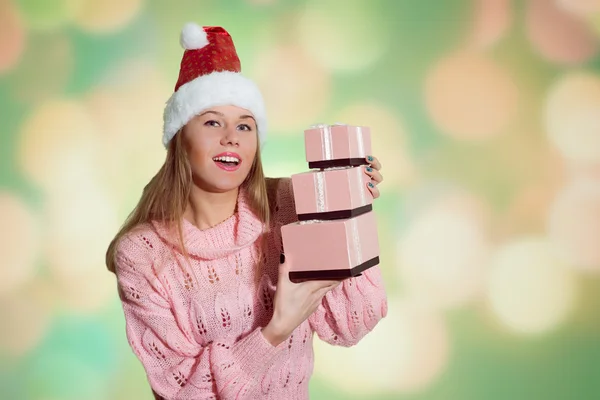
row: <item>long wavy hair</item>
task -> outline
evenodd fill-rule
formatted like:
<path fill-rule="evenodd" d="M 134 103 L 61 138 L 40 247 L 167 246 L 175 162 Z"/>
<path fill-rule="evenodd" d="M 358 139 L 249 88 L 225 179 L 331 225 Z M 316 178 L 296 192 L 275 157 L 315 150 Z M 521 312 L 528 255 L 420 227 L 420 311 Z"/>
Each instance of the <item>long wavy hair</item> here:
<path fill-rule="evenodd" d="M 158 172 L 145 187 L 138 203 L 126 220 L 110 244 L 106 253 L 106 265 L 109 271 L 115 273 L 115 255 L 117 244 L 122 237 L 141 224 L 153 221 L 165 222 L 170 230 L 177 232 L 180 246 L 187 259 L 188 254 L 183 241 L 182 224 L 183 215 L 188 203 L 192 185 L 192 173 L 181 129 L 170 142 L 167 151 L 166 160 Z M 269 227 L 270 212 L 266 184 L 260 152 L 260 146 L 257 146 L 255 158 L 248 175 L 241 186 L 246 190 L 250 207 L 259 219 Z M 262 252 L 262 240 L 260 248 Z"/>

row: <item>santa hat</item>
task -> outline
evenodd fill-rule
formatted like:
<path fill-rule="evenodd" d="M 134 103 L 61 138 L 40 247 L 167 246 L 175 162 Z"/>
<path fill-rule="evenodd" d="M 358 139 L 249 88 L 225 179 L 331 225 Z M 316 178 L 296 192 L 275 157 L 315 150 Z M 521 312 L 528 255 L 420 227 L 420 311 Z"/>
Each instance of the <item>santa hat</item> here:
<path fill-rule="evenodd" d="M 241 65 L 232 40 L 228 32 L 221 27 L 201 27 L 193 23 L 188 23 L 182 29 L 180 43 L 185 50 L 181 64 L 179 76 L 174 93 L 167 102 L 164 112 L 163 144 L 167 147 L 169 142 L 179 130 L 193 118 L 204 110 L 214 106 L 227 105 L 233 105 L 250 111 L 256 120 L 260 145 L 264 144 L 266 136 L 267 125 L 265 109 L 262 95 L 254 82 L 240 74 Z"/>

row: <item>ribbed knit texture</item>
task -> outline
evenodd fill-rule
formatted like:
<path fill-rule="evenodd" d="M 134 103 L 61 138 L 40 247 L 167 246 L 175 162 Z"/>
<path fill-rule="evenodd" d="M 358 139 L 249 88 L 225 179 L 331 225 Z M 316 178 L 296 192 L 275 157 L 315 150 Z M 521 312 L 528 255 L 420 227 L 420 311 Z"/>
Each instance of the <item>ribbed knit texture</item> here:
<path fill-rule="evenodd" d="M 260 257 L 259 244 L 263 225 L 250 210 L 244 192 L 240 190 L 237 213 L 215 227 L 201 231 L 188 221 L 183 222 L 184 242 L 190 257 L 188 262 L 178 249 L 177 241 L 159 222 L 144 224 L 122 238 L 118 244 L 116 257 L 118 286 L 126 321 L 127 336 L 132 349 L 144 366 L 152 389 L 165 399 L 272 399 L 279 400 L 308 399 L 308 382 L 313 370 L 313 333 L 332 345 L 352 346 L 368 333 L 387 312 L 387 301 L 379 267 L 370 268 L 359 277 L 348 279 L 327 294 L 314 314 L 296 329 L 288 340 L 275 347 L 266 340 L 260 330 L 271 320 L 280 256 L 282 249 L 280 227 L 296 220 L 291 179 L 268 179 L 269 195 L 272 212 L 270 231 L 266 236 L 266 251 Z"/>

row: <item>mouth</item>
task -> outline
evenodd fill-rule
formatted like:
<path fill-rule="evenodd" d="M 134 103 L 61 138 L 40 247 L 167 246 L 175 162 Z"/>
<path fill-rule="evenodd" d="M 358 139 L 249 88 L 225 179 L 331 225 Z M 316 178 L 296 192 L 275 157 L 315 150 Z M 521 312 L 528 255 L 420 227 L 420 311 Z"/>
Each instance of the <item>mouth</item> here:
<path fill-rule="evenodd" d="M 217 164 L 216 165 L 222 169 L 229 171 L 237 170 L 241 163 L 241 158 L 236 154 L 224 154 L 213 157 L 213 161 Z"/>

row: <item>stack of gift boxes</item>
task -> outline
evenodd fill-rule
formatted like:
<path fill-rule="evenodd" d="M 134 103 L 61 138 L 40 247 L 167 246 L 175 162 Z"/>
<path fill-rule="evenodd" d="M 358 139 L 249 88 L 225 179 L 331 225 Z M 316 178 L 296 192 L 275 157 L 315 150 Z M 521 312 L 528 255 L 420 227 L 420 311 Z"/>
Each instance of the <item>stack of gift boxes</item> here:
<path fill-rule="evenodd" d="M 379 249 L 376 220 L 372 208 L 373 197 L 367 185 L 371 178 L 363 171 L 367 155 L 371 154 L 371 141 L 369 128 L 342 124 L 314 126 L 304 132 L 306 155 L 310 171 L 292 176 L 292 181 L 296 210 L 299 222 L 282 226 L 282 239 L 285 254 L 292 260 L 290 279 L 295 282 L 309 280 L 335 280 L 358 276 L 365 270 L 379 263 Z"/>

